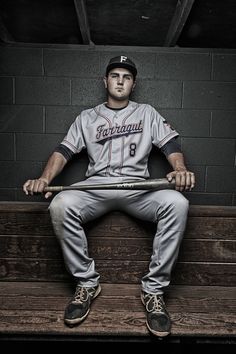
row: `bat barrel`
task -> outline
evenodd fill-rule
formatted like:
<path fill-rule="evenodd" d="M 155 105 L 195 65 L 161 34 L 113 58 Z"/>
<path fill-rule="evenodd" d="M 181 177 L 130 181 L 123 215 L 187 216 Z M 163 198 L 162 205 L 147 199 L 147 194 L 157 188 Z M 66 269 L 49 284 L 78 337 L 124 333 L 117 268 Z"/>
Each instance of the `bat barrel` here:
<path fill-rule="evenodd" d="M 84 184 L 68 186 L 51 186 L 45 187 L 44 192 L 56 192 L 68 190 L 107 190 L 111 189 L 136 190 L 150 190 L 155 189 L 153 190 L 168 189 L 174 189 L 175 187 L 175 182 L 173 179 L 170 183 L 166 178 L 161 178 L 163 179 L 153 179 L 137 181 L 131 181 L 118 183 L 92 184 Z"/>

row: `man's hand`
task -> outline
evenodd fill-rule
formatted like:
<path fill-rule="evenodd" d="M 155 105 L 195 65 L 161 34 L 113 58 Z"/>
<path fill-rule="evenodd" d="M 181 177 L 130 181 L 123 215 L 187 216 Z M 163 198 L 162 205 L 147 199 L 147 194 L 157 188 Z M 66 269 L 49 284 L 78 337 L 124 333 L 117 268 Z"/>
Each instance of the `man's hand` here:
<path fill-rule="evenodd" d="M 195 184 L 195 177 L 194 173 L 187 170 L 181 170 L 181 169 L 177 171 L 173 171 L 166 175 L 166 177 L 170 183 L 172 179 L 175 178 L 175 185 L 176 183 L 175 189 L 182 192 L 183 191 L 190 191 L 194 188 Z"/>
<path fill-rule="evenodd" d="M 44 189 L 44 188 L 48 186 L 48 182 L 47 180 L 43 178 L 38 178 L 40 179 L 28 180 L 26 181 L 23 186 L 23 191 L 24 191 L 26 195 L 32 195 L 36 193 L 43 193 Z M 45 195 L 45 197 L 46 199 L 50 197 L 52 194 L 51 192 L 47 192 Z"/>

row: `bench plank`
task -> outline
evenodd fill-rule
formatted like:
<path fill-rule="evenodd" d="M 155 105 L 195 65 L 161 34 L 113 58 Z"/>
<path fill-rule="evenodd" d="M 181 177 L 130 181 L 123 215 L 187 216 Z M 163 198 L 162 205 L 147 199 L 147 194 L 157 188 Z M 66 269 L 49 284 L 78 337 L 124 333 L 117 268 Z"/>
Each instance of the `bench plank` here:
<path fill-rule="evenodd" d="M 34 212 L 40 213 L 40 212 L 44 213 L 48 213 L 48 208 L 49 202 L 30 202 L 4 201 L 0 201 L 0 212 L 25 212 L 36 213 Z M 227 206 L 205 205 L 190 205 L 189 216 L 203 216 L 236 217 L 236 208 L 231 206 Z M 116 212 L 119 214 L 121 213 Z"/>
<path fill-rule="evenodd" d="M 0 321 L 4 324 L 4 328 L 0 324 L 0 332 L 3 334 L 20 334 L 26 336 L 34 334 L 38 336 L 45 334 L 47 338 L 51 335 L 60 335 L 67 336 L 72 335 L 81 336 L 86 336 L 90 335 L 95 336 L 115 336 L 138 337 L 150 335 L 149 334 L 145 324 L 145 314 L 142 312 L 127 311 L 113 312 L 109 310 L 103 312 L 102 315 L 94 309 L 84 323 L 78 327 L 72 328 L 66 328 L 62 325 L 63 319 L 63 311 L 35 311 L 33 312 L 24 310 L 6 311 L 0 311 Z M 231 337 L 235 336 L 235 316 L 215 313 L 210 314 L 188 313 L 176 313 L 171 316 L 172 322 L 172 337 L 177 336 L 206 336 L 215 337 L 224 336 Z"/>
<path fill-rule="evenodd" d="M 45 310 L 61 310 L 64 308 L 74 292 L 75 288 L 71 283 L 20 282 L 5 282 L 0 289 L 0 309 L 3 310 L 7 309 L 12 310 L 24 309 L 33 311 L 42 309 L 42 302 Z M 188 313 L 194 312 L 205 313 L 213 313 L 217 311 L 231 314 L 236 312 L 236 308 L 235 287 L 223 287 L 215 286 L 214 288 L 207 286 L 185 286 L 171 285 L 165 294 L 166 303 L 170 312 L 178 312 L 182 309 L 188 309 Z M 140 285 L 113 284 L 113 285 L 102 283 L 102 296 L 99 296 L 99 302 L 96 301 L 96 306 L 100 311 L 104 311 L 108 308 L 118 311 L 128 310 L 141 311 L 143 307 L 140 300 Z M 13 301 L 15 297 L 18 301 Z"/>
<path fill-rule="evenodd" d="M 69 276 L 66 271 L 63 264 L 60 260 L 51 260 L 43 259 L 33 260 L 26 257 L 21 259 L 0 259 L 0 277 L 2 280 L 21 281 L 69 281 Z M 230 286 L 235 284 L 236 263 L 217 263 L 195 262 L 177 262 L 176 266 L 173 273 L 172 284 L 200 285 L 215 285 Z M 101 275 L 103 282 L 112 283 L 139 283 L 141 278 L 147 270 L 148 262 L 144 261 L 112 260 L 97 260 L 96 263 L 98 271 Z"/>
<path fill-rule="evenodd" d="M 49 214 L 46 203 L 28 203 L 16 204 L 14 211 L 14 204 L 10 204 L 9 211 L 6 205 L 0 202 L 0 235 L 37 235 L 46 236 L 54 234 L 51 224 Z M 189 216 L 186 230 L 185 237 L 190 238 L 223 239 L 228 240 L 230 234 L 232 239 L 236 239 L 236 207 L 230 207 L 220 208 L 222 215 L 219 215 L 218 207 L 210 206 L 206 207 L 198 206 L 190 206 Z M 155 232 L 155 226 L 154 224 L 138 220 L 120 212 L 113 212 L 85 225 L 89 237 L 102 237 L 106 236 L 113 237 L 124 235 L 139 237 L 152 237 Z M 203 212 L 207 213 L 204 216 Z"/>
<path fill-rule="evenodd" d="M 152 242 L 153 238 L 139 238 L 138 244 L 136 238 L 133 238 L 129 237 L 112 238 L 104 237 L 89 237 L 89 248 L 91 256 L 95 259 L 128 260 L 131 258 L 134 260 L 149 261 L 152 251 Z M 40 236 L 2 235 L 0 238 L 1 249 L 0 247 L 0 258 L 15 258 L 62 259 L 61 250 L 55 236 Z M 208 240 L 184 239 L 181 248 L 179 257 L 179 261 L 188 261 L 199 262 L 207 260 L 210 262 L 232 262 L 235 260 L 236 248 L 236 244 L 235 240 Z"/>
<path fill-rule="evenodd" d="M 31 287 L 16 282 L 13 291 L 9 296 L 12 300 L 11 305 L 6 311 L 4 307 L 5 295 L 2 289 L 0 295 L 0 334 L 19 334 L 30 335 L 35 334 L 66 335 L 112 335 L 135 336 L 145 336 L 149 335 L 145 325 L 145 312 L 140 300 L 140 286 L 121 284 L 114 286 L 110 284 L 102 284 L 102 292 L 93 304 L 88 318 L 79 326 L 72 328 L 65 326 L 63 322 L 64 307 L 68 300 L 68 295 L 72 294 L 72 289 L 69 284 L 65 286 L 42 283 L 31 283 Z M 190 335 L 203 336 L 236 336 L 235 299 L 231 305 L 234 292 L 232 288 L 224 289 L 216 287 L 214 292 L 212 287 L 185 287 L 171 288 L 167 296 L 167 306 L 173 322 L 172 336 L 186 336 Z M 221 312 L 225 301 L 229 306 L 227 312 Z M 9 291 L 13 286 L 6 283 L 5 291 Z M 189 302 L 195 299 L 193 306 L 189 306 Z M 213 303 L 209 306 L 211 299 L 215 299 Z M 198 292 L 198 299 L 195 297 Z"/>

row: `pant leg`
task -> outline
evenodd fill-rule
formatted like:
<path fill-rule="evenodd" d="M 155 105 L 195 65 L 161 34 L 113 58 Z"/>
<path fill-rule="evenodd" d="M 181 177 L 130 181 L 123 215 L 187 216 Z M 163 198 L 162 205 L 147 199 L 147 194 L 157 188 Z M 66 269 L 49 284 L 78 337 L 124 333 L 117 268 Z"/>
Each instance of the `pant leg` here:
<path fill-rule="evenodd" d="M 188 201 L 180 192 L 173 190 L 159 190 L 161 191 L 149 192 L 140 195 L 127 203 L 124 210 L 136 217 L 141 219 L 157 223 L 157 228 L 153 243 L 153 249 L 148 272 L 142 279 L 142 289 L 147 292 L 155 294 L 163 294 L 164 290 L 170 283 L 171 273 L 177 259 L 186 224 L 189 205 Z"/>
<path fill-rule="evenodd" d="M 80 285 L 84 285 L 89 287 L 97 286 L 100 276 L 95 269 L 95 261 L 89 256 L 87 240 L 84 230 L 83 225 L 86 222 L 94 219 L 109 211 L 110 203 L 107 199 L 107 192 L 99 191 L 88 192 L 86 191 L 71 191 L 62 192 L 55 196 L 49 207 L 51 218 L 55 233 L 57 237 L 61 247 L 64 259 L 65 265 L 69 273 L 77 280 Z M 109 193 L 109 197 L 111 197 L 111 193 Z"/>

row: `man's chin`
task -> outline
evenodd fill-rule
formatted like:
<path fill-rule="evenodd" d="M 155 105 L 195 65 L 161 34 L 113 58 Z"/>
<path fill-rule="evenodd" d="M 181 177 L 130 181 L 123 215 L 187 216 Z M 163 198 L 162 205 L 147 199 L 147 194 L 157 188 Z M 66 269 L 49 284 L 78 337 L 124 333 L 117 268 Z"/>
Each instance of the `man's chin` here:
<path fill-rule="evenodd" d="M 125 95 L 110 95 L 112 99 L 122 102 L 123 101 L 127 101 L 129 98 L 129 96 Z"/>

